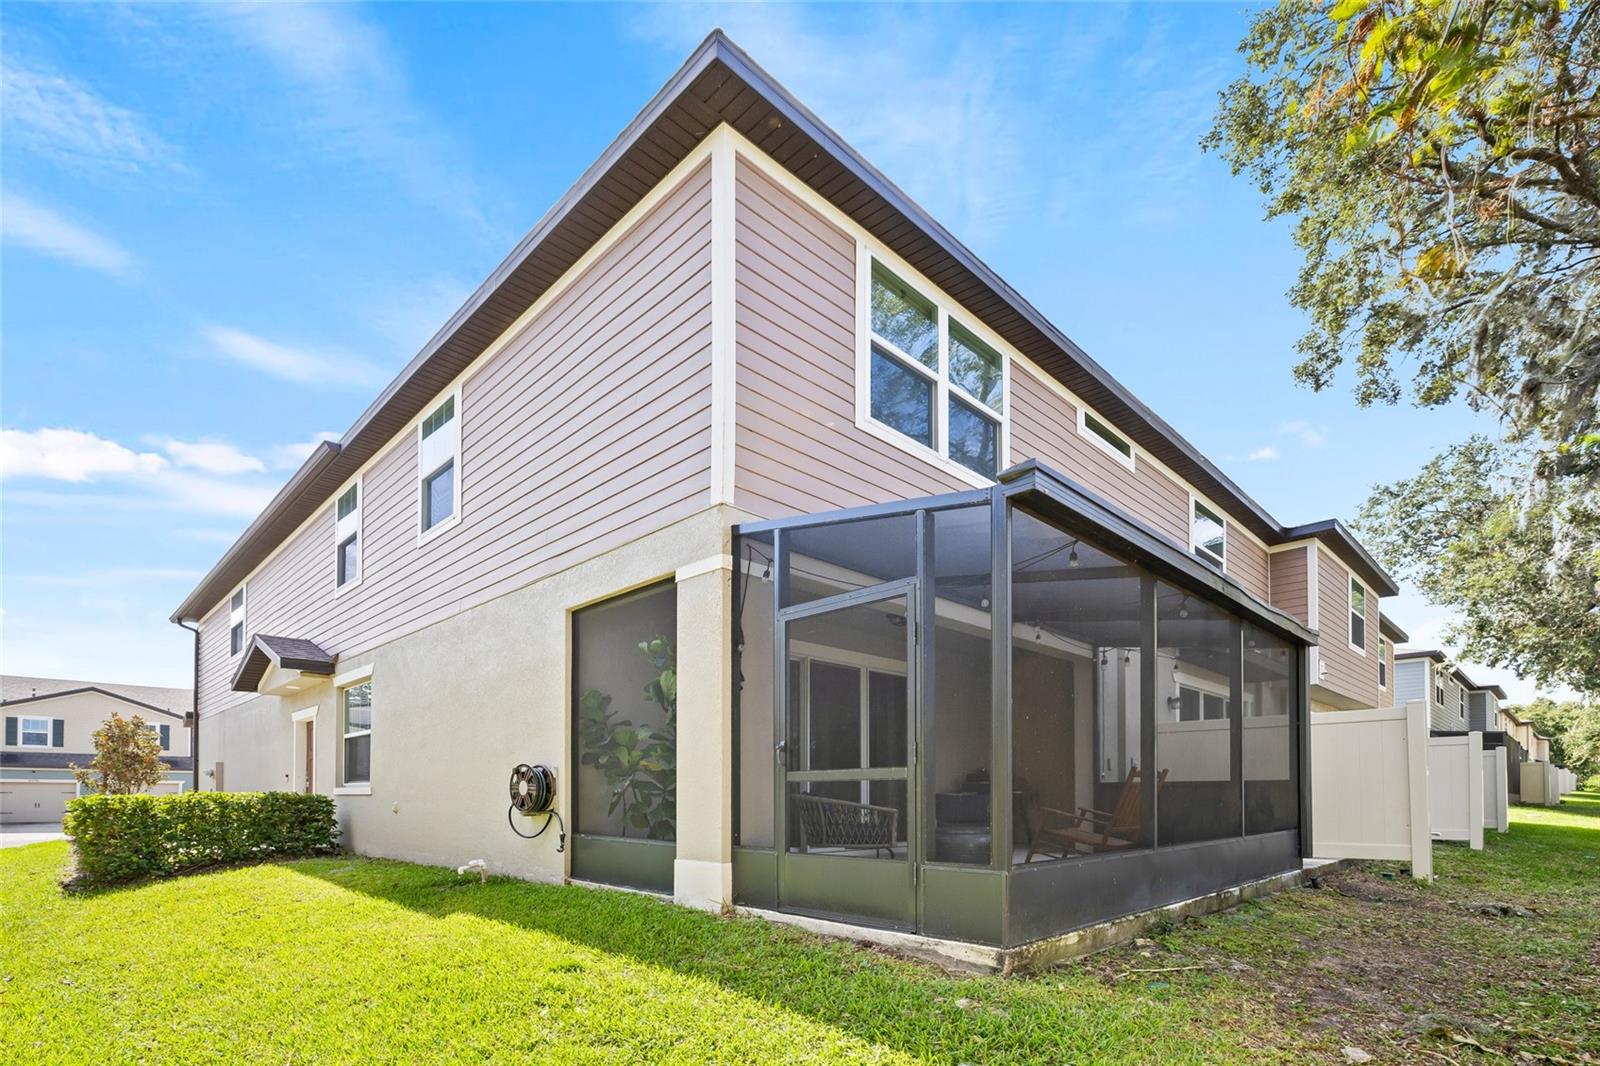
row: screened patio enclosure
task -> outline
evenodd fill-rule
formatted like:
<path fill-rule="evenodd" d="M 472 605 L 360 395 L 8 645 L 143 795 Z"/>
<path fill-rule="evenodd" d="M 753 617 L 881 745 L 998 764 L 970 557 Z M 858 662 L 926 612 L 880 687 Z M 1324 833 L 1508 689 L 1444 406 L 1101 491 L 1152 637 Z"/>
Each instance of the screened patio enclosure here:
<path fill-rule="evenodd" d="M 1296 620 L 1260 603 L 1209 563 L 1186 553 L 1047 468 L 1031 462 L 1003 473 L 996 487 L 907 502 L 741 526 L 736 531 L 734 892 L 742 904 L 1009 947 L 1298 868 L 1308 827 L 1306 649 L 1316 638 Z"/>

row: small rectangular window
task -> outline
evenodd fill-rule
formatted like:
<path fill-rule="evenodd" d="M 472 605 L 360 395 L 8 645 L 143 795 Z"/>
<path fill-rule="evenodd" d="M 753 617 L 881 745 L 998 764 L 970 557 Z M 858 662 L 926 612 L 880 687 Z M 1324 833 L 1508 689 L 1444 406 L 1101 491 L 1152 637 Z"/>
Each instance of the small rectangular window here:
<path fill-rule="evenodd" d="M 419 541 L 458 515 L 460 506 L 459 466 L 460 462 L 460 425 L 457 416 L 457 395 L 450 395 L 421 422 L 418 446 L 418 477 Z"/>
<path fill-rule="evenodd" d="M 230 655 L 239 655 L 243 649 L 245 638 L 245 590 L 242 586 L 232 596 L 230 602 L 229 629 Z"/>
<path fill-rule="evenodd" d="M 1378 643 L 1378 684 L 1381 689 L 1388 689 L 1388 669 L 1387 656 L 1388 646 L 1386 637 L 1380 636 Z"/>
<path fill-rule="evenodd" d="M 49 747 L 52 721 L 48 718 L 22 717 L 20 725 L 20 742 L 21 746 L 40 747 Z"/>
<path fill-rule="evenodd" d="M 336 588 L 344 588 L 359 582 L 361 575 L 361 487 L 359 482 L 352 485 L 339 496 L 337 502 L 334 534 L 335 552 L 335 578 Z"/>
<path fill-rule="evenodd" d="M 359 575 L 358 535 L 352 534 L 338 545 L 337 570 L 336 581 L 339 586 L 344 586 L 356 580 Z"/>
<path fill-rule="evenodd" d="M 1224 518 L 1195 498 L 1192 502 L 1191 523 L 1191 549 L 1197 556 L 1220 565 L 1225 562 L 1226 528 Z"/>
<path fill-rule="evenodd" d="M 1094 415 L 1080 408 L 1080 429 L 1091 439 L 1101 443 L 1131 463 L 1133 459 L 1132 445 Z"/>
<path fill-rule="evenodd" d="M 1353 576 L 1350 581 L 1349 598 L 1349 643 L 1355 649 L 1364 651 L 1366 646 L 1365 634 L 1366 616 L 1366 590 Z"/>
<path fill-rule="evenodd" d="M 448 398 L 433 412 L 424 419 L 421 432 L 423 439 L 428 438 L 452 420 L 454 416 L 454 396 Z"/>
<path fill-rule="evenodd" d="M 372 716 L 372 682 L 367 681 L 340 690 L 340 716 L 342 736 L 341 783 L 345 785 L 370 784 Z"/>
<path fill-rule="evenodd" d="M 430 529 L 452 516 L 454 509 L 454 461 L 448 463 L 425 480 L 423 500 L 424 504 L 423 525 L 424 530 Z"/>

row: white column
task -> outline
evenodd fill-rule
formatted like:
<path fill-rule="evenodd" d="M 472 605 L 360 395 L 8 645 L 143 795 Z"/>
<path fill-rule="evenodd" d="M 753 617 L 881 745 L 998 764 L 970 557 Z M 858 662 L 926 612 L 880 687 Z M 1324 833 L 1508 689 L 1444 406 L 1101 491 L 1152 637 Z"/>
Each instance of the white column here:
<path fill-rule="evenodd" d="M 674 897 L 677 903 L 717 911 L 732 905 L 732 799 L 732 560 L 726 553 L 677 571 L 677 637 L 680 650 L 678 681 L 677 852 L 674 871 Z"/>
<path fill-rule="evenodd" d="M 1433 878 L 1428 779 L 1428 755 L 1429 721 L 1427 704 L 1419 699 L 1406 703 L 1406 729 L 1407 761 L 1409 773 L 1411 860 L 1413 878 L 1430 882 Z"/>

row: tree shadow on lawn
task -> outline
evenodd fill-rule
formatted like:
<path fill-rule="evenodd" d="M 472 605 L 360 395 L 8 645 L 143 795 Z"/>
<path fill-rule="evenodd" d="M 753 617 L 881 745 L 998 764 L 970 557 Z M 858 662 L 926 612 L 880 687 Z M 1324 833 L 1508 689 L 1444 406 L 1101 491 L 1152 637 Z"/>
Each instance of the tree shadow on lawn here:
<path fill-rule="evenodd" d="M 1024 978 L 959 975 L 864 944 L 834 940 L 753 917 L 718 917 L 637 893 L 491 877 L 486 885 L 448 869 L 350 856 L 288 864 L 288 869 L 437 918 L 467 915 L 542 934 L 612 956 L 702 980 L 775 1009 L 803 1015 L 852 1036 L 919 1057 L 973 1061 L 1044 1061 L 1171 1058 L 1200 1060 L 1243 1054 L 1240 1039 L 1204 997 L 1110 988 L 1094 973 L 1073 967 Z"/>
<path fill-rule="evenodd" d="M 1163 1057 L 1245 1052 L 1262 1044 L 1263 1011 L 1230 1014 L 1222 999 L 1238 1003 L 1249 983 L 1212 979 L 1220 964 L 1153 994 L 1146 985 L 1107 981 L 1102 965 L 1072 966 L 1025 978 L 963 977 L 868 946 L 831 940 L 755 918 L 721 918 L 634 893 L 493 877 L 486 885 L 443 868 L 348 856 L 287 864 L 287 868 L 436 918 L 466 914 L 547 935 L 600 952 L 703 980 L 772 1007 L 801 1014 L 865 1040 L 920 1056 L 1039 1060 Z M 1493 834 L 1487 852 L 1441 855 L 1445 884 L 1419 891 L 1464 896 L 1494 885 L 1512 885 L 1547 905 L 1595 886 L 1594 852 L 1600 841 L 1600 794 L 1576 794 L 1561 808 L 1535 814 L 1536 824 L 1518 824 L 1509 837 Z M 1265 1040 L 1279 1053 L 1305 1042 L 1283 1031 Z"/>

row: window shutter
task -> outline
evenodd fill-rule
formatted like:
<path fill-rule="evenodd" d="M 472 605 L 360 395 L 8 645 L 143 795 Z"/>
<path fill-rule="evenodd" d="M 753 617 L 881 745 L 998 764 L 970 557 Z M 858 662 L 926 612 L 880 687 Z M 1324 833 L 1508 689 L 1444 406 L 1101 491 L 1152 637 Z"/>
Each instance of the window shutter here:
<path fill-rule="evenodd" d="M 170 725 L 162 724 L 159 728 L 161 747 L 165 750 L 169 749 L 170 745 Z"/>
<path fill-rule="evenodd" d="M 5 719 L 5 744 L 9 746 L 16 746 L 18 743 L 18 718 L 13 716 L 7 716 Z"/>
<path fill-rule="evenodd" d="M 64 719 L 52 719 L 52 737 L 51 746 L 57 748 L 64 747 Z"/>

